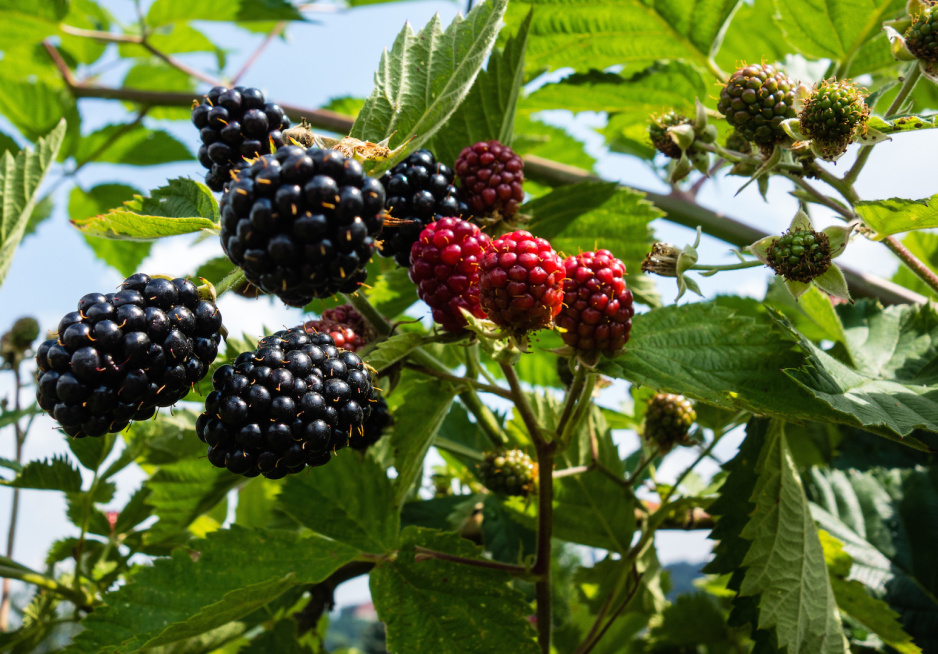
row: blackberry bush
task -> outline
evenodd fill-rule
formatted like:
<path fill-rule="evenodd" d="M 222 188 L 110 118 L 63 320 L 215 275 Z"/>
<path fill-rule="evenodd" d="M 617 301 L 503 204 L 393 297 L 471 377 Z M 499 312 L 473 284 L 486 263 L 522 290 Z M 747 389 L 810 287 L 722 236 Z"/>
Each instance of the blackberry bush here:
<path fill-rule="evenodd" d="M 793 228 L 770 245 L 766 255 L 770 265 L 777 274 L 793 281 L 807 283 L 827 271 L 832 264 L 829 237 L 824 232 Z"/>
<path fill-rule="evenodd" d="M 799 116 L 801 132 L 813 141 L 816 151 L 826 160 L 834 160 L 846 152 L 847 146 L 859 136 L 865 133 L 865 128 L 870 112 L 864 99 L 866 94 L 856 85 L 848 81 L 824 80 L 818 84 L 807 100 Z"/>
<path fill-rule="evenodd" d="M 523 161 L 512 149 L 495 140 L 485 142 L 479 142 L 463 149 L 456 162 L 454 168 L 459 178 L 463 197 L 474 214 L 504 218 L 509 218 L 515 215 L 524 197 L 523 184 L 524 180 Z"/>
<path fill-rule="evenodd" d="M 479 466 L 479 471 L 482 482 L 489 490 L 502 495 L 525 497 L 535 492 L 537 468 L 531 458 L 521 450 L 513 449 L 487 452 Z"/>
<path fill-rule="evenodd" d="M 690 430 L 697 418 L 693 405 L 683 395 L 659 393 L 652 397 L 648 404 L 643 425 L 643 435 L 646 440 L 657 445 L 661 454 L 667 453 L 677 445 L 687 445 L 691 444 L 689 437 Z"/>
<path fill-rule="evenodd" d="M 290 126 L 290 122 L 282 108 L 276 103 L 266 102 L 263 94 L 259 89 L 240 86 L 230 88 L 215 86 L 204 96 L 202 102 L 193 107 L 190 120 L 200 130 L 201 146 L 198 152 L 198 161 L 209 170 L 205 177 L 205 184 L 214 191 L 220 192 L 231 179 L 231 172 L 245 159 L 268 153 L 284 145 L 281 132 Z"/>
<path fill-rule="evenodd" d="M 302 327 L 280 331 L 262 339 L 255 350 L 241 353 L 232 364 L 220 367 L 213 375 L 213 390 L 205 399 L 205 411 L 196 422 L 196 433 L 208 445 L 207 458 L 215 467 L 225 467 L 233 473 L 250 477 L 260 475 L 274 479 L 327 463 L 334 452 L 349 445 L 353 439 L 364 438 L 363 430 L 377 401 L 369 374 L 360 358 L 351 352 L 337 348 L 332 338 L 326 333 L 308 334 Z"/>
<path fill-rule="evenodd" d="M 491 245 L 491 239 L 476 226 L 466 221 L 455 218 L 444 218 L 428 225 L 421 233 L 419 239 L 412 247 L 409 277 L 417 286 L 418 296 L 430 306 L 434 321 L 438 323 L 447 331 L 458 332 L 467 324 L 461 309 L 478 318 L 484 318 L 485 314 L 481 307 L 479 297 L 479 267 L 484 252 Z"/>
<path fill-rule="evenodd" d="M 330 297 L 338 292 L 354 292 L 366 278 L 366 267 L 375 249 L 375 239 L 383 224 L 384 189 L 378 181 L 365 175 L 361 164 L 332 150 L 286 146 L 273 155 L 264 155 L 239 173 L 222 198 L 220 205 L 222 217 L 221 241 L 224 251 L 234 263 L 242 268 L 248 280 L 265 292 L 275 294 L 288 306 L 304 306 L 314 298 Z"/>
<path fill-rule="evenodd" d="M 765 149 L 771 149 L 777 143 L 787 139 L 781 124 L 784 120 L 796 117 L 794 102 L 797 83 L 771 65 L 746 65 L 732 74 L 720 92 L 717 108 L 744 139 L 751 141 Z"/>
<path fill-rule="evenodd" d="M 170 279 L 137 273 L 127 278 L 116 293 L 88 293 L 78 301 L 77 310 L 66 314 L 58 324 L 56 338 L 44 341 L 36 350 L 38 405 L 52 415 L 67 435 L 77 438 L 120 432 L 133 420 L 146 420 L 153 416 L 157 408 L 172 406 L 188 394 L 191 386 L 201 380 L 216 357 L 222 326 L 222 317 L 213 301 L 201 298 L 193 283 L 184 278 Z"/>
<path fill-rule="evenodd" d="M 468 218 L 470 214 L 468 206 L 459 197 L 458 191 L 454 185 L 454 170 L 439 162 L 429 150 L 423 149 L 412 154 L 383 175 L 380 180 L 386 192 L 386 208 L 393 221 L 387 221 L 382 232 L 379 253 L 386 257 L 393 257 L 400 267 L 409 267 L 411 248 L 427 224 L 445 217 Z"/>

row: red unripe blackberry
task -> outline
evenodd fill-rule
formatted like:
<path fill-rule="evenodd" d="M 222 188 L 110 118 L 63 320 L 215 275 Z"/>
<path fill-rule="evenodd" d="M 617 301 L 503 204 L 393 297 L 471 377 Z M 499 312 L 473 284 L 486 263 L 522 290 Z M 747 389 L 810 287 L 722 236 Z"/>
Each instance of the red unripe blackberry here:
<path fill-rule="evenodd" d="M 459 332 L 467 323 L 460 310 L 464 309 L 479 319 L 486 317 L 479 300 L 479 267 L 484 252 L 492 240 L 475 225 L 457 218 L 444 218 L 429 224 L 422 232 L 418 240 L 411 248 L 411 266 L 409 272 L 410 279 L 417 285 L 418 296 L 431 307 L 434 321 L 440 324 L 446 331 Z"/>
<path fill-rule="evenodd" d="M 601 250 L 594 252 L 587 252 L 567 258 L 564 262 L 566 278 L 563 283 L 563 308 L 554 323 L 563 330 L 562 337 L 566 344 L 583 353 L 603 353 L 612 356 L 628 342 L 631 325 L 631 319 L 634 314 L 633 297 L 624 280 L 625 265 L 607 250 Z"/>
<path fill-rule="evenodd" d="M 531 233 L 522 230 L 500 236 L 492 242 L 482 258 L 480 278 L 480 303 L 490 319 L 497 325 L 517 334 L 546 327 L 562 308 L 563 296 L 564 265 L 562 259 L 545 239 L 534 237 Z"/>
<path fill-rule="evenodd" d="M 322 320 L 329 321 L 343 325 L 350 328 L 363 338 L 365 344 L 374 339 L 376 334 L 371 326 L 365 319 L 352 305 L 344 304 L 333 308 L 324 310 L 321 315 Z"/>
<path fill-rule="evenodd" d="M 512 149 L 495 140 L 485 142 L 479 142 L 463 149 L 456 162 L 454 167 L 461 184 L 463 198 L 475 214 L 490 215 L 496 212 L 505 217 L 510 217 L 517 213 L 520 204 L 523 200 L 523 161 Z"/>

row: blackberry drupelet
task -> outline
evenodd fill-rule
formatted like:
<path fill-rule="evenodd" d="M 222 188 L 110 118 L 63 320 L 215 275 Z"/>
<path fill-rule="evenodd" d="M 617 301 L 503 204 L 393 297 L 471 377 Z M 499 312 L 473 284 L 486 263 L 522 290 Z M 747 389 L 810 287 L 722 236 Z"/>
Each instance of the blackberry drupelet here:
<path fill-rule="evenodd" d="M 385 191 L 378 180 L 366 176 L 360 163 L 333 150 L 285 146 L 272 155 L 264 155 L 240 172 L 221 199 L 221 244 L 228 257 L 244 270 L 247 280 L 265 292 L 275 294 L 288 306 L 304 306 L 314 298 L 327 298 L 339 292 L 354 292 L 366 278 L 366 267 L 375 249 L 375 239 L 383 224 Z"/>
<path fill-rule="evenodd" d="M 527 496 L 535 491 L 536 483 L 536 467 L 530 457 L 521 450 L 508 450 L 506 451 L 496 451 L 485 453 L 483 462 L 479 464 L 480 475 L 484 485 L 493 492 L 510 496 Z"/>
<path fill-rule="evenodd" d="M 789 280 L 807 283 L 827 271 L 832 264 L 830 241 L 826 233 L 797 228 L 791 230 L 772 242 L 766 253 L 769 264 L 775 272 Z"/>
<path fill-rule="evenodd" d="M 384 431 L 393 421 L 387 402 L 376 388 L 373 393 L 372 413 L 365 422 L 361 432 L 353 434 L 350 440 L 350 447 L 357 450 L 361 451 L 374 444 L 382 437 Z"/>
<path fill-rule="evenodd" d="M 191 117 L 193 124 L 199 129 L 202 143 L 198 153 L 198 161 L 209 170 L 205 177 L 206 186 L 219 193 L 231 179 L 231 172 L 245 157 L 252 158 L 269 152 L 284 145 L 281 131 L 288 128 L 290 123 L 282 108 L 275 103 L 265 101 L 263 93 L 258 89 L 239 86 L 230 89 L 222 86 L 216 86 L 208 92 L 201 103 L 193 107 Z"/>
<path fill-rule="evenodd" d="M 693 406 L 688 399 L 681 395 L 659 393 L 649 400 L 644 422 L 643 435 L 647 441 L 658 445 L 660 454 L 665 454 L 678 445 L 690 445 L 693 441 L 689 439 L 689 432 L 697 417 Z"/>
<path fill-rule="evenodd" d="M 778 143 L 785 140 L 787 136 L 780 124 L 785 120 L 796 117 L 794 106 L 796 83 L 783 72 L 770 65 L 748 65 L 734 72 L 721 90 L 717 107 L 725 116 L 727 121 L 745 140 L 753 142 L 762 148 L 770 150 Z"/>
<path fill-rule="evenodd" d="M 522 159 L 509 147 L 496 140 L 485 142 L 479 142 L 463 149 L 454 166 L 460 181 L 462 194 L 471 211 L 476 215 L 495 216 L 510 218 L 516 214 L 524 197 L 523 186 L 524 177 Z"/>
<path fill-rule="evenodd" d="M 58 325 L 58 338 L 45 341 L 37 349 L 36 359 L 39 370 L 37 399 L 40 406 L 55 417 L 65 433 L 72 437 L 95 436 L 119 432 L 132 421 L 151 418 L 157 407 L 170 407 L 187 395 L 192 384 L 201 380 L 216 357 L 222 326 L 221 315 L 213 301 L 202 299 L 196 287 L 186 279 L 167 279 L 138 273 L 126 279 L 117 293 L 91 293 L 82 297 L 75 311 L 66 314 Z"/>
<path fill-rule="evenodd" d="M 690 119 L 673 111 L 660 115 L 652 115 L 649 121 L 648 131 L 651 142 L 656 150 L 673 159 L 680 159 L 684 152 L 670 136 L 667 128 L 693 123 Z"/>
<path fill-rule="evenodd" d="M 356 311 L 352 305 L 340 305 L 334 308 L 323 311 L 319 320 L 306 321 L 304 328 L 309 333 L 324 332 L 332 336 L 337 347 L 356 352 L 367 345 L 375 336 L 374 331 L 364 318 Z"/>
<path fill-rule="evenodd" d="M 800 115 L 800 127 L 803 134 L 814 141 L 816 151 L 826 160 L 834 161 L 846 151 L 848 146 L 859 135 L 866 134 L 866 123 L 869 117 L 870 111 L 865 101 L 866 92 L 850 81 L 823 80 L 816 87 L 806 101 Z"/>
<path fill-rule="evenodd" d="M 411 248 L 426 225 L 443 217 L 468 218 L 470 214 L 468 205 L 460 199 L 457 188 L 453 185 L 454 171 L 446 165 L 437 162 L 430 150 L 423 149 L 412 154 L 383 175 L 380 180 L 387 194 L 385 205 L 395 224 L 386 224 L 382 232 L 380 254 L 386 257 L 393 257 L 399 265 L 406 268 L 410 265 Z"/>
<path fill-rule="evenodd" d="M 206 397 L 205 411 L 196 422 L 197 436 L 208 445 L 208 459 L 215 467 L 225 467 L 233 473 L 252 477 L 261 474 L 270 479 L 278 479 L 295 472 L 327 463 L 334 452 L 361 436 L 376 401 L 370 375 L 358 355 L 336 347 L 332 338 L 325 333 L 309 334 L 301 327 L 278 332 L 260 340 L 256 349 L 239 355 L 233 364 L 220 367 L 213 375 L 214 390 Z"/>

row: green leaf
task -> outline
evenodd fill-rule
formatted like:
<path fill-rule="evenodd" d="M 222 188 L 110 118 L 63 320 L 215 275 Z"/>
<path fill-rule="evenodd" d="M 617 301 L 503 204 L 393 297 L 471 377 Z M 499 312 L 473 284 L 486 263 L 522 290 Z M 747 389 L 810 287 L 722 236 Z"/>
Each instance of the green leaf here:
<path fill-rule="evenodd" d="M 133 200 L 124 203 L 124 208 L 113 209 L 107 213 L 88 217 L 72 217 L 71 223 L 83 233 L 93 236 L 113 239 L 146 241 L 204 230 L 217 234 L 219 215 L 218 205 L 209 189 L 204 185 L 185 178 L 170 180 L 169 185 L 153 190 L 150 197 L 135 195 Z"/>
<path fill-rule="evenodd" d="M 782 423 L 772 423 L 755 468 L 759 475 L 751 499 L 756 506 L 741 534 L 742 538 L 752 542 L 741 565 L 747 568 L 740 589 L 742 596 L 759 595 L 759 628 L 775 630 L 779 647 L 791 652 L 802 652 L 814 654 L 840 653 L 845 654 L 849 651 L 829 579 L 823 551 L 805 493 L 791 454 Z"/>
<path fill-rule="evenodd" d="M 423 339 L 423 334 L 411 332 L 404 332 L 391 337 L 381 342 L 364 357 L 365 361 L 379 373 L 405 357 L 420 345 Z"/>
<path fill-rule="evenodd" d="M 124 77 L 122 86 L 126 89 L 138 89 L 146 91 L 166 91 L 191 93 L 194 99 L 199 96 L 193 92 L 194 82 L 190 76 L 160 61 L 152 61 L 148 60 L 137 64 L 129 69 Z M 191 107 L 168 107 L 151 106 L 147 114 L 149 118 L 161 120 L 188 120 L 191 114 Z M 129 111 L 135 111 L 139 109 L 139 104 L 124 102 L 124 106 Z M 179 25 L 176 29 L 184 26 Z"/>
<path fill-rule="evenodd" d="M 41 80 L 13 79 L 4 77 L 0 79 L 5 92 L 0 95 L 0 112 L 29 141 L 35 142 L 44 135 L 57 133 L 58 125 L 65 119 L 70 137 L 76 136 L 80 121 L 74 98 L 63 86 Z M 68 153 L 69 147 L 63 149 L 63 156 Z"/>
<path fill-rule="evenodd" d="M 106 434 L 105 436 L 93 438 L 68 439 L 68 447 L 85 469 L 96 471 L 108 456 L 112 450 L 117 438 L 115 434 Z"/>
<path fill-rule="evenodd" d="M 70 217 L 100 215 L 132 199 L 138 191 L 132 187 L 120 184 L 102 184 L 87 190 L 77 186 L 70 192 L 68 209 Z M 82 235 L 97 257 L 116 269 L 126 277 L 136 272 L 139 266 L 149 254 L 153 244 L 145 242 L 123 241 L 99 238 L 87 235 Z"/>
<path fill-rule="evenodd" d="M 813 286 L 796 301 L 782 284 L 780 277 L 773 277 L 765 301 L 783 312 L 794 324 L 801 333 L 815 341 L 826 339 L 836 343 L 847 343 L 843 325 L 834 308 L 829 296 Z"/>
<path fill-rule="evenodd" d="M 386 317 L 396 317 L 417 301 L 415 286 L 410 280 L 407 269 L 396 266 L 389 270 L 381 270 L 379 274 L 375 275 L 369 269 L 369 279 L 371 286 L 364 291 L 368 300 L 376 310 Z M 371 265 L 375 264 L 374 260 Z"/>
<path fill-rule="evenodd" d="M 140 124 L 127 123 L 108 125 L 82 138 L 73 155 L 78 163 L 93 162 L 145 166 L 190 160 L 194 159 L 188 148 L 166 131 L 150 129 Z"/>
<path fill-rule="evenodd" d="M 514 136 L 512 143 L 513 149 L 520 155 L 533 155 L 557 161 L 562 161 L 568 165 L 578 167 L 588 171 L 594 167 L 595 159 L 585 152 L 583 143 L 577 140 L 562 128 L 549 125 L 541 121 L 532 119 L 521 112 L 516 118 Z M 529 182 L 527 182 L 530 172 L 526 171 L 525 189 L 528 190 Z"/>
<path fill-rule="evenodd" d="M 26 147 L 14 157 L 9 151 L 0 156 L 0 285 L 4 281 L 12 263 L 15 251 L 24 235 L 27 225 L 36 203 L 36 194 L 51 165 L 55 160 L 63 141 L 66 130 L 66 124 L 62 122 L 45 138 L 40 138 L 34 150 Z M 0 99 L 5 95 L 0 92 Z"/>
<path fill-rule="evenodd" d="M 746 63 L 756 63 L 764 59 L 768 61 L 783 61 L 790 48 L 774 18 L 776 12 L 773 0 L 756 0 L 740 3 L 727 29 L 717 56 L 717 63 L 726 70 L 731 71 Z"/>
<path fill-rule="evenodd" d="M 486 651 L 502 651 L 520 654 L 538 652 L 533 629 L 525 617 L 532 611 L 521 593 L 510 586 L 508 575 L 504 572 L 433 559 L 416 561 L 414 547 L 418 546 L 471 558 L 480 558 L 481 550 L 455 534 L 446 534 L 408 526 L 402 533 L 402 543 L 396 559 L 379 563 L 371 574 L 370 588 L 379 619 L 387 626 L 387 650 L 399 652 L 433 652 L 437 654 L 455 654 Z"/>
<path fill-rule="evenodd" d="M 203 0 L 195 4 L 186 0 L 157 0 L 151 6 L 146 17 L 147 26 L 153 27 L 195 20 L 218 21 L 239 21 L 243 22 L 260 21 L 303 20 L 302 14 L 287 0 Z"/>
<path fill-rule="evenodd" d="M 678 596 L 662 613 L 660 622 L 649 631 L 649 639 L 653 646 L 653 651 L 684 648 L 699 651 L 702 645 L 707 645 L 708 652 L 714 646 L 723 646 L 725 651 L 732 651 L 731 645 L 736 644 L 721 610 L 714 596 L 704 593 L 696 592 Z"/>
<path fill-rule="evenodd" d="M 77 492 L 81 490 L 82 480 L 80 471 L 69 462 L 67 458 L 55 455 L 51 460 L 33 461 L 27 464 L 12 481 L 3 482 L 4 485 L 15 488 L 24 488 L 40 490 L 51 490 L 67 492 Z"/>
<path fill-rule="evenodd" d="M 812 514 L 819 526 L 843 543 L 843 551 L 853 559 L 848 578 L 861 582 L 874 597 L 885 600 L 901 617 L 902 627 L 924 652 L 933 651 L 938 645 L 938 564 L 933 554 L 933 545 L 938 535 L 938 477 L 934 467 L 903 469 L 846 470 L 814 469 L 806 486 L 812 501 Z M 888 618 L 890 614 L 883 612 L 878 617 Z"/>
<path fill-rule="evenodd" d="M 505 508 L 498 496 L 490 493 L 483 499 L 482 535 L 485 548 L 491 555 L 493 559 L 510 563 L 520 563 L 527 557 L 534 557 L 536 553 L 536 532 L 516 521 L 513 517 L 513 513 Z"/>
<path fill-rule="evenodd" d="M 185 23 L 176 23 L 168 27 L 158 28 L 148 33 L 147 42 L 155 49 L 167 54 L 174 54 L 200 52 L 214 52 L 219 50 L 204 33 Z M 119 55 L 124 59 L 139 58 L 152 58 L 152 52 L 138 43 L 119 43 L 118 48 Z"/>
<path fill-rule="evenodd" d="M 244 616 L 272 600 L 293 586 L 318 583 L 357 556 L 355 550 L 315 535 L 281 531 L 248 530 L 236 526 L 229 530 L 221 530 L 191 545 L 192 551 L 178 550 L 169 558 L 157 559 L 152 566 L 142 566 L 127 584 L 105 596 L 105 606 L 99 607 L 83 621 L 84 631 L 76 637 L 67 652 L 118 651 L 128 653 L 147 647 L 170 643 L 204 633 Z"/>
<path fill-rule="evenodd" d="M 911 637 L 904 632 L 898 620 L 899 615 L 890 609 L 887 603 L 868 594 L 862 583 L 856 580 L 848 580 L 853 561 L 851 556 L 843 551 L 843 543 L 826 532 L 821 530 L 820 538 L 829 570 L 831 583 L 838 606 L 841 610 L 878 636 L 885 643 L 901 654 L 921 654 L 922 650 L 912 642 Z"/>
<path fill-rule="evenodd" d="M 486 69 L 480 72 L 468 95 L 448 121 L 444 130 L 438 133 L 429 147 L 441 162 L 454 162 L 466 144 L 495 139 L 506 144 L 512 144 L 516 110 L 524 76 L 524 54 L 527 43 L 531 15 L 520 24 L 516 34 L 507 40 L 503 49 L 492 51 Z"/>
<path fill-rule="evenodd" d="M 490 0 L 477 6 L 463 19 L 458 15 L 444 32 L 438 14 L 417 34 L 408 23 L 398 36 L 391 50 L 383 53 L 375 79 L 376 86 L 356 119 L 350 135 L 356 138 L 377 142 L 394 134 L 391 146 L 408 142 L 411 149 L 419 148 L 442 127 L 467 95 L 495 42 L 499 26 L 507 5 L 507 0 Z"/>
<path fill-rule="evenodd" d="M 707 68 L 710 56 L 718 50 L 726 21 L 730 18 L 738 3 L 727 0 L 700 0 L 689 6 L 684 0 L 589 0 L 577 2 L 575 12 L 565 0 L 528 0 L 511 2 L 506 18 L 508 26 L 519 24 L 532 8 L 534 15 L 526 57 L 528 71 L 538 71 L 569 67 L 576 70 L 603 69 L 613 65 L 644 66 L 658 60 L 685 60 Z"/>
<path fill-rule="evenodd" d="M 903 7 L 905 3 L 892 0 L 776 0 L 775 5 L 778 17 L 778 25 L 784 32 L 792 48 L 810 58 L 818 59 L 827 58 L 837 61 L 849 61 L 866 42 L 880 33 L 883 20 L 890 18 L 897 8 Z"/>
<path fill-rule="evenodd" d="M 436 381 L 425 381 L 414 376 L 406 376 L 388 399 L 392 414 L 395 418 L 391 439 L 391 444 L 394 451 L 394 460 L 398 475 L 395 485 L 395 500 L 399 505 L 422 472 L 424 459 L 433 439 L 446 416 L 455 395 L 454 389 L 448 383 Z"/>
<path fill-rule="evenodd" d="M 261 477 L 252 479 L 239 489 L 236 510 L 235 523 L 243 527 L 258 528 L 265 528 L 269 526 L 273 517 L 273 511 L 282 488 L 278 482 Z"/>
<path fill-rule="evenodd" d="M 0 154 L 9 151 L 14 156 L 21 150 L 14 138 L 4 132 L 0 131 Z"/>
<path fill-rule="evenodd" d="M 350 450 L 342 452 L 327 465 L 310 471 L 309 475 L 294 475 L 284 486 L 277 503 L 280 510 L 313 531 L 365 552 L 384 554 L 396 546 L 399 524 L 392 485 L 386 474 L 372 458 Z"/>
<path fill-rule="evenodd" d="M 938 195 L 921 200 L 908 200 L 897 198 L 882 200 L 858 202 L 855 207 L 858 214 L 866 224 L 876 232 L 875 238 L 879 240 L 893 234 L 914 230 L 938 227 Z"/>

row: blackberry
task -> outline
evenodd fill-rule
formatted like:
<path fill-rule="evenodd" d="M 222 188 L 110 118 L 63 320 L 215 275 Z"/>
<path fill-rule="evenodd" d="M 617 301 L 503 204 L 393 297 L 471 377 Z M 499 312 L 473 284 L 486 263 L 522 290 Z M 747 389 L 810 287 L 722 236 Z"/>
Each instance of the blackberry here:
<path fill-rule="evenodd" d="M 816 151 L 824 160 L 832 161 L 842 155 L 857 135 L 865 133 L 867 120 L 870 112 L 865 101 L 865 92 L 854 84 L 848 81 L 824 80 L 818 84 L 813 92 L 806 101 L 800 115 L 800 126 L 802 133 L 813 141 Z"/>
<path fill-rule="evenodd" d="M 513 334 L 522 335 L 526 332 L 546 327 L 562 308 L 563 294 L 562 286 L 565 275 L 563 261 L 545 239 L 535 237 L 527 231 L 515 231 L 501 236 L 493 241 L 483 254 L 480 276 L 480 302 L 483 309 L 495 324 L 506 329 Z"/>
<path fill-rule="evenodd" d="M 717 108 L 744 139 L 754 142 L 763 149 L 770 149 L 787 138 L 781 124 L 784 120 L 796 117 L 794 106 L 796 83 L 783 72 L 770 65 L 749 65 L 734 72 L 721 90 Z"/>
<path fill-rule="evenodd" d="M 417 286 L 418 296 L 431 307 L 434 321 L 438 323 L 447 331 L 458 332 L 466 325 L 466 319 L 460 310 L 464 309 L 478 318 L 486 317 L 479 300 L 479 265 L 485 249 L 491 245 L 491 239 L 476 226 L 466 221 L 455 218 L 443 218 L 426 226 L 411 250 L 410 278 Z"/>
<path fill-rule="evenodd" d="M 563 282 L 563 308 L 555 320 L 555 324 L 562 329 L 562 338 L 566 344 L 582 354 L 593 356 L 601 352 L 613 357 L 628 342 L 631 326 L 631 319 L 634 314 L 633 297 L 624 280 L 625 266 L 606 249 L 566 258 L 564 264 L 566 277 Z"/>
<path fill-rule="evenodd" d="M 384 189 L 377 180 L 366 176 L 360 163 L 333 150 L 285 146 L 274 155 L 264 155 L 239 173 L 221 199 L 221 240 L 224 251 L 234 263 L 242 268 L 248 281 L 265 292 L 275 294 L 288 306 L 304 306 L 314 298 L 327 298 L 338 292 L 354 292 L 366 278 L 366 266 L 375 250 L 375 239 L 383 224 Z"/>
<path fill-rule="evenodd" d="M 469 218 L 469 208 L 459 197 L 458 191 L 453 184 L 454 174 L 452 169 L 437 161 L 429 150 L 423 149 L 412 154 L 382 176 L 380 180 L 386 192 L 385 206 L 395 224 L 386 224 L 382 232 L 379 252 L 382 256 L 394 258 L 398 265 L 407 268 L 410 264 L 411 247 L 427 224 L 444 217 Z"/>
<path fill-rule="evenodd" d="M 931 63 L 938 63 L 938 9 L 938 5 L 930 2 L 923 10 L 912 17 L 912 22 L 904 35 L 907 48 L 919 59 Z"/>
<path fill-rule="evenodd" d="M 789 280 L 807 283 L 828 270 L 831 264 L 831 255 L 829 238 L 824 232 L 796 228 L 787 232 L 781 237 L 773 241 L 766 252 L 766 257 L 773 271 Z"/>
<path fill-rule="evenodd" d="M 520 450 L 509 450 L 505 451 L 496 451 L 485 453 L 483 461 L 479 465 L 480 476 L 484 485 L 493 492 L 510 496 L 527 496 L 535 491 L 536 466 L 528 455 Z"/>
<path fill-rule="evenodd" d="M 463 149 L 454 166 L 456 173 L 459 177 L 463 197 L 473 213 L 479 215 L 498 215 L 505 218 L 510 218 L 516 214 L 523 199 L 523 161 L 512 149 L 495 140 L 485 142 L 479 142 Z"/>
<path fill-rule="evenodd" d="M 354 433 L 350 440 L 350 446 L 354 449 L 361 451 L 374 444 L 380 439 L 384 431 L 392 422 L 392 417 L 387 403 L 383 396 L 375 389 L 373 396 L 375 400 L 372 404 L 372 410 L 371 414 L 364 424 L 361 432 Z"/>
<path fill-rule="evenodd" d="M 271 480 L 327 463 L 333 452 L 346 446 L 362 432 L 376 401 L 370 375 L 358 355 L 336 347 L 332 338 L 325 333 L 309 334 L 301 327 L 276 332 L 260 340 L 255 350 L 241 353 L 231 365 L 221 366 L 213 375 L 213 390 L 206 398 L 205 411 L 196 422 L 197 436 L 208 445 L 207 457 L 215 467 L 226 467 L 230 472 L 251 477 L 262 474 Z"/>
<path fill-rule="evenodd" d="M 269 152 L 284 145 L 281 132 L 289 127 L 290 123 L 282 108 L 275 103 L 265 101 L 263 93 L 258 89 L 239 86 L 232 88 L 218 86 L 213 88 L 204 96 L 202 102 L 193 107 L 191 114 L 192 123 L 199 129 L 202 143 L 198 153 L 198 161 L 209 170 L 205 177 L 206 186 L 219 193 L 231 179 L 231 172 L 245 157 L 252 158 Z"/>
<path fill-rule="evenodd" d="M 325 332 L 333 338 L 337 347 L 356 352 L 367 345 L 375 336 L 375 332 L 363 317 L 350 305 L 340 305 L 334 308 L 323 311 L 320 319 L 306 322 L 304 328 L 308 333 Z"/>
<path fill-rule="evenodd" d="M 37 399 L 40 406 L 55 417 L 65 433 L 72 437 L 97 436 L 121 431 L 133 420 L 149 419 L 158 407 L 170 407 L 187 395 L 191 386 L 201 380 L 216 357 L 222 326 L 221 315 L 213 301 L 203 300 L 193 283 L 181 278 L 170 280 L 138 273 L 126 279 L 116 294 L 89 293 L 80 299 L 77 311 L 66 314 L 58 325 L 58 338 L 45 341 L 37 349 L 36 359 L 39 370 Z"/>
<path fill-rule="evenodd" d="M 668 128 L 681 125 L 692 124 L 692 121 L 686 117 L 673 111 L 660 115 L 652 116 L 649 123 L 648 130 L 649 136 L 653 146 L 660 152 L 673 159 L 680 159 L 683 153 L 681 149 L 674 141 L 669 134 Z"/>
<path fill-rule="evenodd" d="M 648 404 L 643 427 L 643 436 L 647 441 L 658 445 L 660 454 L 666 454 L 676 445 L 690 445 L 689 432 L 697 416 L 692 404 L 682 395 L 660 393 L 652 397 Z"/>

